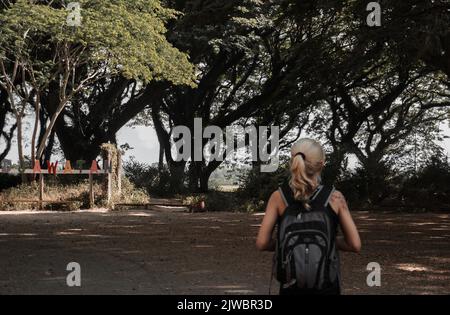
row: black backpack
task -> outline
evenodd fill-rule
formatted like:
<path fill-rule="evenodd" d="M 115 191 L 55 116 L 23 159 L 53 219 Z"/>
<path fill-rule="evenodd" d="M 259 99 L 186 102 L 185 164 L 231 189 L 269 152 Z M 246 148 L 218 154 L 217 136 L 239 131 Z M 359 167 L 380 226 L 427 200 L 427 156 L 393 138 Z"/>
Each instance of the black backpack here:
<path fill-rule="evenodd" d="M 279 218 L 277 236 L 277 243 L 275 255 L 275 264 L 276 278 L 281 284 L 283 288 L 295 288 L 309 290 L 321 290 L 335 285 L 339 286 L 339 258 L 335 242 L 337 230 L 337 216 L 333 222 L 333 211 L 328 205 L 330 197 L 334 190 L 333 186 L 319 186 L 310 199 L 309 204 L 311 208 L 307 210 L 302 203 L 294 199 L 292 191 L 288 185 L 284 185 L 279 190 L 287 206 L 283 215 Z"/>

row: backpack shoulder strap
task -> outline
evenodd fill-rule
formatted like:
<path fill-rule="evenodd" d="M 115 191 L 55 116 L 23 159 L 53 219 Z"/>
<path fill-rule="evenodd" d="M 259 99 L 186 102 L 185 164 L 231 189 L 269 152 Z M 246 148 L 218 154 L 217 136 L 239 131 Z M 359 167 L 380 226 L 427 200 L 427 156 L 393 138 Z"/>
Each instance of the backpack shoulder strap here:
<path fill-rule="evenodd" d="M 294 200 L 292 191 L 289 185 L 285 183 L 281 186 L 280 186 L 278 190 L 286 206 L 287 207 L 292 204 L 295 200 Z"/>
<path fill-rule="evenodd" d="M 319 191 L 317 192 L 313 198 L 313 202 L 324 207 L 327 207 L 328 205 L 333 192 L 335 191 L 335 187 L 331 185 L 324 185 L 322 186 L 321 186 Z"/>
<path fill-rule="evenodd" d="M 332 194 L 335 190 L 334 186 L 330 185 L 320 185 L 311 197 L 311 201 L 315 203 L 319 204 L 325 207 L 327 207 Z M 286 206 L 287 207 L 292 204 L 296 202 L 293 195 L 291 188 L 288 184 L 283 184 L 278 190 Z"/>

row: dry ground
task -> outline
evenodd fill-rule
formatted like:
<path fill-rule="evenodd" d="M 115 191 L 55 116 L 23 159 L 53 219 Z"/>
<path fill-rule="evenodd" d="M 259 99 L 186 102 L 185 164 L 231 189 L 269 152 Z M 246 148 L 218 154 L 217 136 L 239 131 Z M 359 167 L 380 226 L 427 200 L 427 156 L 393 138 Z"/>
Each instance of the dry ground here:
<path fill-rule="evenodd" d="M 0 294 L 199 294 L 268 294 L 271 265 L 271 254 L 257 252 L 254 247 L 254 241 L 261 215 L 222 213 L 189 214 L 177 209 L 159 209 L 148 211 L 139 210 L 115 212 L 37 213 L 0 213 Z M 343 284 L 344 294 L 450 294 L 450 214 L 430 214 L 370 213 L 354 213 L 363 241 L 363 250 L 360 255 L 342 254 Z M 67 288 L 65 279 L 67 274 L 66 265 L 73 261 L 81 263 L 82 288 Z M 370 288 L 366 285 L 366 267 L 369 262 L 379 262 L 382 267 L 382 287 Z"/>

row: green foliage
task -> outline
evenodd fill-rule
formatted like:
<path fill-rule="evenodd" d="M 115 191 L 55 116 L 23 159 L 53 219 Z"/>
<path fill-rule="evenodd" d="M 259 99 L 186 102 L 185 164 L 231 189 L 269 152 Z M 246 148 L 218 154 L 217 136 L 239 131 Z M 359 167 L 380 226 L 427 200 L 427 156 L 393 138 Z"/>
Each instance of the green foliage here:
<path fill-rule="evenodd" d="M 432 157 L 424 167 L 416 174 L 408 178 L 404 183 L 400 195 L 403 200 L 413 204 L 418 207 L 429 209 L 450 208 L 450 191 L 448 183 L 450 182 L 450 165 L 446 156 L 438 153 Z"/>
<path fill-rule="evenodd" d="M 383 26 L 378 28 L 367 28 L 365 2 L 357 1 L 319 0 L 236 0 L 189 0 L 163 1 L 171 10 L 155 0 L 81 0 L 82 23 L 80 27 L 67 27 L 67 12 L 60 1 L 34 1 L 18 0 L 0 4 L 0 57 L 11 71 L 16 60 L 45 86 L 52 80 L 57 85 L 68 55 L 74 56 L 68 63 L 77 62 L 67 90 L 98 70 L 107 76 L 96 85 L 90 84 L 70 102 L 70 109 L 64 108 L 61 120 L 68 127 L 58 130 L 59 143 L 66 133 L 65 146 L 84 155 L 87 142 L 97 149 L 99 141 L 115 141 L 115 132 L 145 108 L 138 122 L 148 124 L 151 118 L 163 147 L 169 147 L 172 128 L 178 125 L 192 126 L 195 117 L 202 117 L 205 123 L 224 127 L 237 124 L 280 125 L 285 142 L 290 131 L 295 134 L 306 125 L 312 133 L 328 142 L 326 148 L 335 151 L 324 174 L 324 180 L 332 179 L 351 201 L 366 206 L 386 202 L 397 193 L 405 180 L 420 173 L 429 184 L 433 175 L 421 174 L 442 135 L 439 125 L 448 107 L 448 53 L 449 17 L 447 1 L 383 1 Z M 196 183 L 212 170 L 204 163 L 196 163 L 185 178 L 185 166 L 166 157 L 172 172 L 132 161 L 126 168 L 131 181 L 151 193 L 165 195 L 170 193 L 169 182 Z M 246 209 L 262 209 L 269 196 L 288 175 L 284 174 L 262 174 L 252 170 L 244 179 L 239 195 Z M 49 113 L 60 95 L 46 89 L 44 112 Z M 348 171 L 348 154 L 355 154 L 361 166 L 354 171 Z M 434 165 L 430 170 L 445 172 Z M 189 52 L 189 57 L 177 49 Z"/>
<path fill-rule="evenodd" d="M 21 181 L 20 177 L 15 175 L 5 174 L 0 174 L 0 192 L 1 192 L 6 189 L 20 185 Z"/>
<path fill-rule="evenodd" d="M 113 203 L 137 204 L 146 204 L 150 202 L 150 198 L 145 189 L 140 188 L 135 186 L 127 177 L 122 177 L 122 191 L 121 195 L 115 195 L 113 198 Z"/>
<path fill-rule="evenodd" d="M 371 169 L 359 167 L 355 170 L 346 172 L 339 181 L 335 183 L 337 188 L 343 193 L 352 209 L 358 210 L 363 209 L 374 210 L 378 209 L 399 210 L 405 209 L 412 210 L 424 209 L 429 210 L 446 210 L 450 209 L 450 191 L 448 188 L 448 182 L 450 182 L 450 167 L 446 156 L 441 153 L 438 153 L 433 156 L 418 170 L 412 173 L 410 169 L 399 170 L 394 173 L 387 165 L 382 163 Z"/>
<path fill-rule="evenodd" d="M 396 181 L 389 166 L 384 163 L 379 163 L 366 167 L 359 166 L 354 170 L 350 171 L 348 170 L 338 181 L 333 184 L 343 193 L 350 205 L 360 208 L 377 205 L 381 204 L 388 196 L 392 196 L 392 192 L 396 190 L 394 184 Z"/>
<path fill-rule="evenodd" d="M 165 38 L 166 29 L 164 25 L 167 21 L 176 17 L 176 11 L 162 7 L 159 1 L 151 0 L 80 0 L 82 21 L 81 26 L 73 27 L 67 25 L 68 11 L 54 3 L 50 5 L 40 2 L 31 2 L 27 0 L 18 0 L 3 12 L 0 18 L 0 58 L 15 56 L 22 60 L 28 60 L 28 67 L 39 65 L 37 71 L 51 80 L 55 71 L 48 70 L 59 65 L 52 65 L 55 56 L 60 56 L 62 50 L 67 49 L 77 56 L 78 62 L 92 69 L 101 69 L 111 75 L 120 73 L 128 78 L 140 79 L 146 82 L 156 79 L 165 79 L 175 84 L 187 84 L 193 86 L 193 69 L 186 54 L 182 53 L 172 46 Z M 32 53 L 46 50 L 48 54 L 36 56 Z"/>
<path fill-rule="evenodd" d="M 242 183 L 238 191 L 238 197 L 245 201 L 242 206 L 243 210 L 247 212 L 259 211 L 263 211 L 265 206 L 271 195 L 275 191 L 285 182 L 289 180 L 289 172 L 286 164 L 278 168 L 278 170 L 274 173 L 262 173 L 258 167 L 254 168 L 247 173 L 241 180 Z"/>
<path fill-rule="evenodd" d="M 149 194 L 153 195 L 162 196 L 169 196 L 173 194 L 170 189 L 170 176 L 168 171 L 165 167 L 161 170 L 148 164 L 139 162 L 132 158 L 128 162 L 124 163 L 123 168 L 126 176 L 132 184 L 133 183 L 136 187 L 146 190 Z"/>

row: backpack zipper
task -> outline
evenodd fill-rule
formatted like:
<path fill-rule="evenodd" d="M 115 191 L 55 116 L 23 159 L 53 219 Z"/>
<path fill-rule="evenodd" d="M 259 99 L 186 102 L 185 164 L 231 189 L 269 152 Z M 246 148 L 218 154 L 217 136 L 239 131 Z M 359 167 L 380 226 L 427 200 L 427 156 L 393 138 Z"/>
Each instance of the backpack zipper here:
<path fill-rule="evenodd" d="M 305 264 L 309 264 L 309 244 L 306 245 L 305 254 Z"/>

